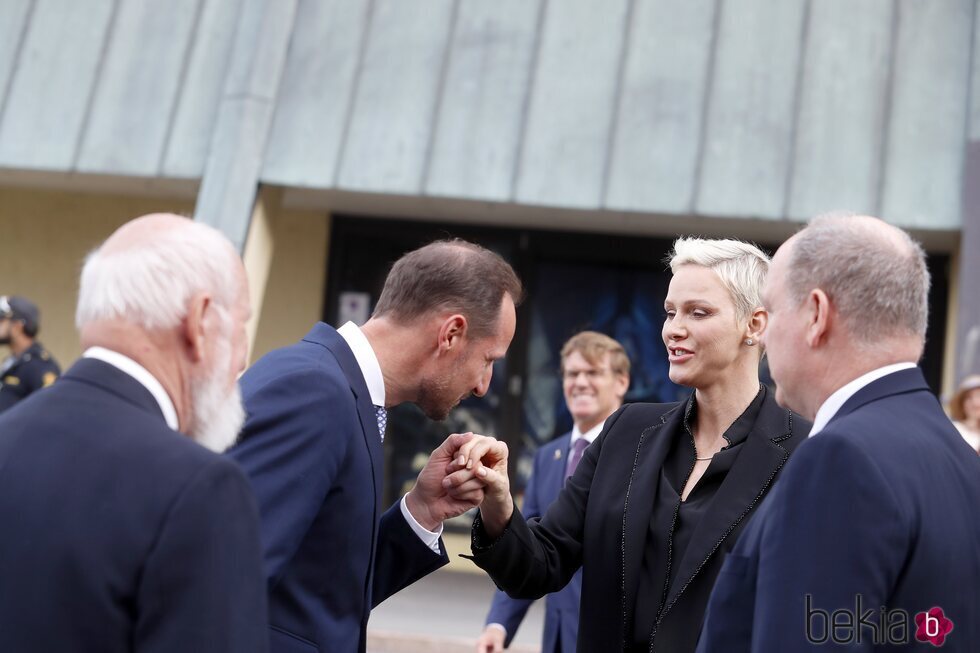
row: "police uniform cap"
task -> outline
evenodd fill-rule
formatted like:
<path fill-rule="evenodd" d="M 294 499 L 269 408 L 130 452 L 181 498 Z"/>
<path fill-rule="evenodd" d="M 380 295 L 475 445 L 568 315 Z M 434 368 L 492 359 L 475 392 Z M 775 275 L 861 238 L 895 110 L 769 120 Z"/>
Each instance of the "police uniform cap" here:
<path fill-rule="evenodd" d="M 39 309 L 34 303 L 25 298 L 17 296 L 8 296 L 4 295 L 0 297 L 0 319 L 8 319 L 21 321 L 24 325 L 26 331 L 31 332 L 36 332 L 39 328 Z"/>

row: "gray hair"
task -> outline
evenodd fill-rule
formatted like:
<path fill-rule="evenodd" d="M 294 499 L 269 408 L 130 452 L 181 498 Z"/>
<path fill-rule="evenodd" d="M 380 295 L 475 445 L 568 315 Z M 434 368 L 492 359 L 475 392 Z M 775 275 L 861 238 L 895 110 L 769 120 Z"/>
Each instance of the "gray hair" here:
<path fill-rule="evenodd" d="M 738 318 L 745 321 L 755 309 L 762 306 L 761 294 L 770 265 L 770 259 L 764 252 L 753 244 L 733 239 L 712 240 L 694 237 L 683 237 L 675 240 L 673 252 L 669 256 L 669 265 L 674 274 L 681 265 L 693 264 L 708 268 L 716 273 L 732 298 L 735 305 Z"/>
<path fill-rule="evenodd" d="M 924 340 L 927 328 L 930 279 L 924 249 L 904 231 L 870 217 L 838 212 L 815 217 L 794 239 L 791 250 L 787 287 L 797 302 L 802 303 L 811 290 L 818 288 L 824 291 L 833 302 L 843 322 L 858 344 L 866 348 L 890 337 L 915 336 Z"/>
<path fill-rule="evenodd" d="M 75 324 L 79 329 L 92 322 L 104 320 L 121 320 L 139 325 L 148 330 L 175 328 L 186 316 L 188 303 L 193 294 L 206 291 L 213 296 L 216 306 L 231 308 L 236 298 L 237 286 L 229 280 L 237 254 L 228 239 L 216 229 L 188 219 L 187 224 L 163 231 L 151 239 L 106 252 L 100 247 L 89 254 L 82 268 Z"/>

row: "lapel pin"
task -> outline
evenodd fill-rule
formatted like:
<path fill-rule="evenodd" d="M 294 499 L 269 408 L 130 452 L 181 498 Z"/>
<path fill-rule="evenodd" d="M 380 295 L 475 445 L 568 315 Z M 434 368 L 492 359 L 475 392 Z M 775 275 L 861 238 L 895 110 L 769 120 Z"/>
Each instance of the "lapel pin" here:
<path fill-rule="evenodd" d="M 560 460 L 562 456 L 561 450 L 560 449 L 556 449 L 554 453 L 554 459 L 556 460 Z"/>

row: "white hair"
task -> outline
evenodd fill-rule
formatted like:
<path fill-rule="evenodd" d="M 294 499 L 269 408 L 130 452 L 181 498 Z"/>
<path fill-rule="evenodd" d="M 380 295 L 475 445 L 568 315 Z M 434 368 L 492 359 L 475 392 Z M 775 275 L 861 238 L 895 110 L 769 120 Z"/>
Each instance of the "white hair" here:
<path fill-rule="evenodd" d="M 770 265 L 770 259 L 762 250 L 752 244 L 733 239 L 706 239 L 694 237 L 682 237 L 675 241 L 673 251 L 669 258 L 669 265 L 674 274 L 680 266 L 691 264 L 708 268 L 716 273 L 733 300 L 738 318 L 742 320 L 747 319 L 755 309 L 762 306 L 761 294 Z"/>
<path fill-rule="evenodd" d="M 233 366 L 231 341 L 233 325 L 229 313 L 220 308 L 217 313 L 220 317 L 222 328 L 222 337 L 216 340 L 216 364 L 201 378 L 192 378 L 191 385 L 193 424 L 190 435 L 198 443 L 213 451 L 220 453 L 228 449 L 237 439 L 246 416 L 238 383 L 233 383 L 230 390 L 226 388 L 228 375 Z"/>
<path fill-rule="evenodd" d="M 887 338 L 912 335 L 924 340 L 927 327 L 930 277 L 923 248 L 902 230 L 894 227 L 882 230 L 875 219 L 850 213 L 836 212 L 816 217 L 796 235 L 792 245 L 787 283 L 789 291 L 797 302 L 802 303 L 811 290 L 818 288 L 824 291 L 833 302 L 843 322 L 857 342 L 865 348 L 873 348 Z"/>
<path fill-rule="evenodd" d="M 186 316 L 188 303 L 193 294 L 208 291 L 219 306 L 232 307 L 238 289 L 229 280 L 237 254 L 226 237 L 215 228 L 187 219 L 187 225 L 162 231 L 153 238 L 105 252 L 101 246 L 88 255 L 81 273 L 78 303 L 76 313 L 76 325 L 79 329 L 92 322 L 104 320 L 121 320 L 139 325 L 148 330 L 175 328 Z"/>

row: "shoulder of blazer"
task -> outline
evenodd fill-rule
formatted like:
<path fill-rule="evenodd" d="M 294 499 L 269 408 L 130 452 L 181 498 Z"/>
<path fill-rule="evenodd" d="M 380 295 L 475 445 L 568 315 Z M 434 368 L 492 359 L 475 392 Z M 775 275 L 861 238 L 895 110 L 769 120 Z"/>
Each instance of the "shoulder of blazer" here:
<path fill-rule="evenodd" d="M 776 402 L 774 393 L 766 387 L 766 395 L 749 437 L 761 437 L 766 438 L 781 447 L 791 452 L 806 439 L 812 427 L 812 423 L 793 411 L 782 407 Z"/>
<path fill-rule="evenodd" d="M 666 403 L 649 403 L 641 402 L 625 404 L 607 420 L 606 432 L 618 431 L 639 427 L 643 429 L 665 423 L 679 411 L 683 411 L 687 401 Z"/>

